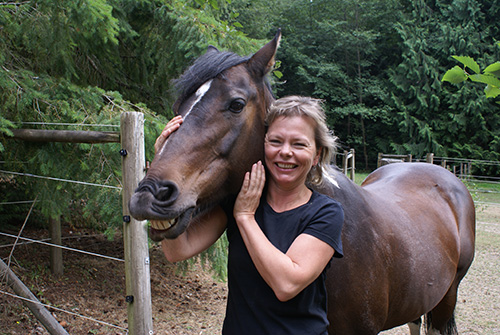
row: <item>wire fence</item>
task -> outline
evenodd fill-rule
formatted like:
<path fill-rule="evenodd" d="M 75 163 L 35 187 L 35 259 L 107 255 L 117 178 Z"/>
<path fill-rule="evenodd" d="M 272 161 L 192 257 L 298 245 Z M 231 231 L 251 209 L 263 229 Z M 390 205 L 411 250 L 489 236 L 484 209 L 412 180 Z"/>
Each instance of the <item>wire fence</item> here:
<path fill-rule="evenodd" d="M 472 173 L 475 167 L 477 171 L 485 167 L 491 167 L 500 166 L 500 161 L 483 160 L 459 158 L 443 157 L 434 157 L 434 161 L 449 169 L 467 184 L 471 193 L 478 195 L 478 199 L 474 199 L 477 205 L 500 207 L 500 196 L 496 196 L 500 193 L 498 185 L 500 184 L 500 176 L 492 176 L 473 174 Z"/>
<path fill-rule="evenodd" d="M 472 174 L 472 171 L 483 171 L 492 167 L 500 167 L 500 161 L 484 160 L 462 158 L 444 157 L 436 157 L 431 153 L 427 154 L 425 158 L 421 159 L 414 158 L 411 154 L 404 155 L 379 153 L 378 158 L 377 166 L 400 162 L 425 162 L 440 165 L 452 172 L 466 184 L 470 192 L 475 195 L 475 203 L 479 205 L 500 207 L 500 193 L 498 185 L 500 184 L 500 176 Z"/>
<path fill-rule="evenodd" d="M 71 183 L 89 186 L 95 186 L 99 187 L 116 189 L 121 190 L 122 188 L 121 186 L 105 185 L 101 184 L 91 183 L 80 181 L 71 180 L 53 177 L 47 176 L 43 176 L 27 173 L 23 173 L 11 171 L 0 170 L 0 173 L 7 175 L 15 175 L 31 177 L 49 180 L 56 181 Z"/>
<path fill-rule="evenodd" d="M 69 247 L 48 242 L 47 241 L 51 239 L 39 240 L 33 239 L 21 236 L 24 225 L 20 230 L 18 235 L 16 235 L 0 232 L 0 236 L 15 239 L 15 243 L 0 245 L 0 249 L 3 248 L 11 247 L 11 251 L 7 261 L 8 267 L 10 269 L 11 258 L 16 247 L 23 244 L 37 244 L 51 247 L 78 253 L 106 259 L 118 262 L 123 263 L 125 259 L 122 259 L 106 255 Z M 18 299 L 23 301 L 27 301 L 57 311 L 97 323 L 109 327 L 121 330 L 128 334 L 128 329 L 117 325 L 113 324 L 71 311 L 60 308 L 53 305 L 44 304 L 37 300 L 31 300 L 16 294 L 10 293 L 0 288 L 0 294 Z M 38 201 L 36 200 L 28 201 L 6 202 L 2 204 L 10 204 L 29 203 L 34 204 Z M 68 180 L 63 180 L 61 181 L 72 182 L 79 184 L 89 184 L 81 182 Z M 1 273 L 0 279 L 2 279 L 2 285 L 3 283 L 3 278 L 5 274 Z M 25 176 L 34 177 L 34 176 L 27 174 L 19 174 Z M 25 241 L 25 243 L 18 243 L 18 240 Z M 45 177 L 48 179 L 58 179 L 56 178 Z M 92 186 L 100 186 L 93 183 Z M 105 187 L 108 185 L 100 185 L 101 187 Z M 5 173 L 4 171 L 0 171 L 0 172 Z"/>
<path fill-rule="evenodd" d="M 21 245 L 37 244 L 59 249 L 102 258 L 117 262 L 123 263 L 124 259 L 119 258 L 97 253 L 69 247 L 57 244 L 50 243 L 51 239 L 33 239 L 22 236 L 23 230 L 33 207 L 39 200 L 14 201 L 9 201 L 1 202 L 0 205 L 14 205 L 31 204 L 30 210 L 23 225 L 20 229 L 17 235 L 1 232 L 0 235 L 8 239 L 13 239 L 15 242 L 0 245 L 0 249 L 11 248 L 7 261 L 7 270 L 10 270 L 11 259 L 16 248 Z M 17 294 L 10 293 L 3 289 L 4 280 L 7 275 L 7 271 L 1 272 L 0 277 L 2 287 L 0 290 L 0 294 L 46 307 L 51 310 L 63 313 L 123 331 L 128 335 L 128 329 L 118 325 L 94 318 L 55 306 L 42 303 L 40 301 L 28 299 Z M 122 190 L 122 186 L 117 186 L 92 183 L 81 181 L 65 179 L 55 177 L 38 175 L 13 171 L 0 170 L 0 174 L 8 177 L 21 176 L 31 178 L 36 178 L 96 187 L 108 188 Z M 65 126 L 107 127 L 121 127 L 114 125 L 101 125 L 79 124 L 57 123 L 24 122 L 21 124 L 40 125 Z M 72 237 L 64 237 L 67 239 Z M 3 161 L 1 163 L 7 163 Z"/>

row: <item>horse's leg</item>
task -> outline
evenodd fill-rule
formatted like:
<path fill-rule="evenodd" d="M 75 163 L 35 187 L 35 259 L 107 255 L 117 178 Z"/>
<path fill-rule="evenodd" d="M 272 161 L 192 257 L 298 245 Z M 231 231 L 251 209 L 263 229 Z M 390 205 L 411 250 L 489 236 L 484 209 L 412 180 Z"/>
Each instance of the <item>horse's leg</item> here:
<path fill-rule="evenodd" d="M 407 324 L 409 328 L 410 332 L 410 335 L 420 335 L 420 331 L 422 322 L 421 318 L 419 318 Z"/>
<path fill-rule="evenodd" d="M 427 314 L 427 335 L 458 335 L 458 331 L 455 323 L 454 312 L 456 304 L 458 287 L 459 282 L 455 281 L 450 288 L 447 293 L 437 306 Z"/>

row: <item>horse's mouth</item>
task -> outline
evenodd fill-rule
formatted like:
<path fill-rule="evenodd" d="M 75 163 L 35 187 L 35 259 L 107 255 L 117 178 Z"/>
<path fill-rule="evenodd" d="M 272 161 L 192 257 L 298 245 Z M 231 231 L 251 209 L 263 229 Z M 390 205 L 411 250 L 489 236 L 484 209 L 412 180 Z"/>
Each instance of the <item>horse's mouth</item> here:
<path fill-rule="evenodd" d="M 158 242 L 164 239 L 172 239 L 176 238 L 185 231 L 189 224 L 192 218 L 194 208 L 190 208 L 177 217 L 172 219 L 166 220 L 159 220 L 155 219 L 150 221 L 150 227 L 149 232 L 150 237 L 153 241 Z"/>

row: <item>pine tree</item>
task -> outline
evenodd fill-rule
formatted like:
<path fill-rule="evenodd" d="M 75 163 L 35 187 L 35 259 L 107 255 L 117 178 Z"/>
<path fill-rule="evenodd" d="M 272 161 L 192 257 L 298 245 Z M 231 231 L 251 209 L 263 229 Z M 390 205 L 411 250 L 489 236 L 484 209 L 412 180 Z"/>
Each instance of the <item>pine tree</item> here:
<path fill-rule="evenodd" d="M 120 112 L 138 110 L 146 113 L 147 159 L 152 160 L 152 145 L 167 120 L 157 114 L 171 115 L 170 83 L 194 58 L 204 52 L 209 43 L 224 49 L 228 48 L 243 53 L 249 53 L 257 48 L 255 41 L 248 39 L 235 28 L 236 21 L 225 0 L 170 1 L 140 0 L 32 0 L 34 1 L 0 4 L 0 133 L 5 135 L 0 142 L 0 161 L 4 161 L 2 169 L 67 179 L 84 180 L 91 183 L 108 183 L 120 186 L 121 168 L 118 144 L 95 145 L 83 144 L 32 144 L 9 140 L 10 129 L 23 126 L 21 122 L 40 122 L 44 129 L 58 128 L 51 123 L 83 124 L 119 124 Z M 121 204 L 119 192 L 78 186 L 60 182 L 20 178 L 15 178 L 31 196 L 40 194 L 39 200 L 47 205 L 42 208 L 43 215 L 71 217 L 71 208 L 81 201 L 87 205 L 80 208 L 85 219 L 94 223 L 120 223 Z M 8 192 L 1 197 L 13 196 Z M 81 127 L 71 127 L 76 130 L 85 129 Z"/>
<path fill-rule="evenodd" d="M 408 21 L 398 25 L 398 31 L 404 46 L 402 62 L 391 71 L 390 79 L 392 95 L 389 103 L 399 112 L 395 115 L 402 136 L 391 145 L 397 153 L 409 153 L 422 156 L 431 151 L 439 156 L 464 157 L 476 159 L 498 160 L 498 116 L 493 103 L 487 101 L 475 87 L 465 86 L 457 89 L 441 85 L 441 78 L 453 60 L 452 55 L 468 54 L 475 57 L 492 59 L 492 36 L 483 32 L 499 28 L 487 26 L 495 6 L 485 6 L 485 2 L 469 0 L 441 1 L 427 2 L 416 0 L 408 2 Z"/>
<path fill-rule="evenodd" d="M 383 102 L 387 94 L 383 83 L 385 70 L 393 61 L 379 45 L 392 50 L 398 48 L 393 44 L 395 32 L 392 28 L 392 23 L 398 19 L 393 10 L 397 7 L 397 1 L 314 1 L 293 3 L 286 11 L 282 12 L 277 24 L 283 28 L 284 38 L 278 57 L 281 61 L 284 85 L 278 85 L 278 92 L 282 95 L 295 94 L 310 95 L 324 100 L 331 128 L 333 128 L 345 147 L 355 148 L 364 163 L 366 169 L 370 162 L 376 162 L 377 147 L 383 146 L 387 138 L 381 130 L 388 121 L 388 109 Z"/>

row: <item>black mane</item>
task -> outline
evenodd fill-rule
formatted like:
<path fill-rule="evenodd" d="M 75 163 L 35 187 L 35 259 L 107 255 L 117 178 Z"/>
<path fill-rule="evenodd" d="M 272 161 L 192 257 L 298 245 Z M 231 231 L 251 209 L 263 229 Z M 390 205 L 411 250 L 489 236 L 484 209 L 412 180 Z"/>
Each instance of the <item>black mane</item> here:
<path fill-rule="evenodd" d="M 227 69 L 247 61 L 251 57 L 243 57 L 231 52 L 220 52 L 214 47 L 209 47 L 206 53 L 198 58 L 178 79 L 174 81 L 174 88 L 178 94 L 178 98 L 173 107 L 174 113 L 177 114 L 177 110 L 181 102 L 191 95 L 196 92 L 197 89 L 207 81 L 214 78 Z"/>

